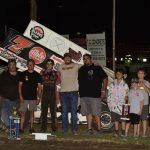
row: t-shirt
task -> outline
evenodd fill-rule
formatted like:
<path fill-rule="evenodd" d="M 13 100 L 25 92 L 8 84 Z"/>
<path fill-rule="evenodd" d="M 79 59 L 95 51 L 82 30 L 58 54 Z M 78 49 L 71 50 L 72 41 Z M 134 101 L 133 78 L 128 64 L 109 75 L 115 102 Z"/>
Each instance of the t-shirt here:
<path fill-rule="evenodd" d="M 61 83 L 61 87 L 60 92 L 65 92 L 78 91 L 78 71 L 81 65 L 74 63 L 70 63 L 72 64 L 63 64 L 59 66 L 58 71 L 59 71 L 61 75 L 60 77 Z"/>
<path fill-rule="evenodd" d="M 22 85 L 22 95 L 25 100 L 36 100 L 37 98 L 37 91 L 38 83 L 42 83 L 41 77 L 40 74 L 35 71 L 34 71 L 31 73 L 27 71 L 25 71 L 21 73 L 20 78 L 20 82 L 24 83 Z"/>
<path fill-rule="evenodd" d="M 4 97 L 5 98 L 9 99 L 10 101 L 17 100 L 19 97 L 18 91 L 19 75 L 18 76 L 19 72 L 18 71 L 16 75 L 12 75 L 8 72 L 10 71 L 5 71 L 7 72 L 3 72 L 0 76 L 0 95 Z"/>
<path fill-rule="evenodd" d="M 82 66 L 79 70 L 78 78 L 79 86 L 79 93 L 80 97 L 86 97 L 99 98 L 101 95 L 101 91 L 102 83 L 105 78 L 107 78 L 107 76 L 103 69 L 99 66 L 95 66 L 93 63 L 91 66 L 85 66 L 87 65 Z"/>
<path fill-rule="evenodd" d="M 125 105 L 125 95 L 126 97 L 129 91 L 129 88 L 127 84 L 123 79 L 119 82 L 118 81 L 116 78 L 108 87 L 108 93 L 107 100 L 108 106 L 110 111 L 114 112 L 120 115 L 122 114 L 122 107 L 124 103 Z"/>
<path fill-rule="evenodd" d="M 139 87 L 139 88 L 142 92 L 144 97 L 144 105 L 148 105 L 149 103 L 149 96 L 147 92 L 145 91 L 143 87 Z M 150 88 L 150 83 L 146 80 L 144 80 L 144 84 L 149 88 Z"/>
<path fill-rule="evenodd" d="M 130 90 L 128 95 L 128 99 L 130 106 L 130 113 L 132 113 L 139 114 L 140 110 L 140 102 L 144 100 L 143 94 L 142 94 L 141 90 Z"/>

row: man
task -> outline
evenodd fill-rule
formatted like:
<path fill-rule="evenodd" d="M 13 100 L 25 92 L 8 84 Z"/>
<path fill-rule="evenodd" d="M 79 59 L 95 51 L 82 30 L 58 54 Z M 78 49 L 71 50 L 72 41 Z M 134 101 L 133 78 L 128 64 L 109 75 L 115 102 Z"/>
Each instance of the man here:
<path fill-rule="evenodd" d="M 22 73 L 20 77 L 19 86 L 19 94 L 20 102 L 21 120 L 21 130 L 22 134 L 24 132 L 24 128 L 25 116 L 27 110 L 29 107 L 30 117 L 30 127 L 29 131 L 30 133 L 34 132 L 33 126 L 34 120 L 34 111 L 35 111 L 37 107 L 35 106 L 38 105 L 40 103 L 41 99 L 41 88 L 42 90 L 41 82 L 41 78 L 40 74 L 39 74 L 35 71 L 34 70 L 35 63 L 34 60 L 30 59 L 29 59 L 27 63 L 28 67 L 28 70 L 23 72 Z"/>
<path fill-rule="evenodd" d="M 60 82 L 61 87 L 60 92 L 60 101 L 62 109 L 62 122 L 63 132 L 66 133 L 68 132 L 68 113 L 70 110 L 71 114 L 71 129 L 73 134 L 76 135 L 77 133 L 78 128 L 77 125 L 77 113 L 78 95 L 78 79 L 77 81 L 78 76 L 78 72 L 80 65 L 73 63 L 72 60 L 71 56 L 69 53 L 65 53 L 64 56 L 64 60 L 65 64 L 60 65 L 59 69 L 58 70 L 58 74 Z"/>
<path fill-rule="evenodd" d="M 79 70 L 78 78 L 79 84 L 79 90 L 81 109 L 81 113 L 82 115 L 87 117 L 88 130 L 88 134 L 93 134 L 92 125 L 92 121 L 95 120 L 97 126 L 97 130 L 100 134 L 101 132 L 100 116 L 101 112 L 101 99 L 105 97 L 105 94 L 107 86 L 108 79 L 106 74 L 101 67 L 97 65 L 97 66 L 92 63 L 92 60 L 91 55 L 87 54 L 86 53 L 83 57 L 84 64 Z"/>
<path fill-rule="evenodd" d="M 42 120 L 41 131 L 44 132 L 48 131 L 47 130 L 47 121 L 48 107 L 50 107 L 51 120 L 52 122 L 51 126 L 53 134 L 57 130 L 56 125 L 56 86 L 57 80 L 58 78 L 57 73 L 54 69 L 53 71 L 54 61 L 52 59 L 48 59 L 46 62 L 46 67 L 41 71 L 42 81 L 43 88 L 41 106 L 42 116 L 41 114 Z"/>
<path fill-rule="evenodd" d="M 12 113 L 13 109 L 13 107 L 15 107 L 17 108 L 18 99 L 19 99 L 18 91 L 18 87 L 19 79 L 17 70 L 16 66 L 16 62 L 15 59 L 11 59 L 9 60 L 8 61 L 8 71 L 4 71 L 0 76 L 0 95 L 2 103 L 2 108 L 1 117 L 3 121 L 6 128 L 9 128 L 9 118 Z"/>

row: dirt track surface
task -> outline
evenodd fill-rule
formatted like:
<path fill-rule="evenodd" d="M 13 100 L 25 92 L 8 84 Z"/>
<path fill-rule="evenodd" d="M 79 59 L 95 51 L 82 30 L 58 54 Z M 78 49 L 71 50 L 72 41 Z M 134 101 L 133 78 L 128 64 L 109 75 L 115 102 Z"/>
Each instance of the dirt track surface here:
<path fill-rule="evenodd" d="M 32 139 L 26 138 L 22 139 L 19 141 L 9 140 L 6 138 L 0 138 L 0 150 L 49 150 L 47 149 L 52 150 L 142 150 L 149 150 L 150 148 L 150 146 L 149 145 L 129 144 L 117 144 L 109 142 L 103 142 L 85 141 L 77 141 L 61 139 L 50 139 L 47 141 L 36 141 Z"/>

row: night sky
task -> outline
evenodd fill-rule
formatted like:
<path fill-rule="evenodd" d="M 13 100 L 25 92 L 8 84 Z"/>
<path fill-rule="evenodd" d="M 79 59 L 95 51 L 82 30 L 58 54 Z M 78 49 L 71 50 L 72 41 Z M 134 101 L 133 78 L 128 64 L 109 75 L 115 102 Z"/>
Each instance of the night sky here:
<path fill-rule="evenodd" d="M 106 37 L 107 47 L 112 48 L 112 12 L 113 8 L 112 4 L 112 0 L 89 0 L 91 1 L 85 0 L 37 0 L 38 9 L 37 18 L 37 22 L 41 23 L 51 29 L 60 34 L 76 34 L 77 32 L 84 33 L 95 33 L 106 32 Z M 122 44 L 125 45 L 130 45 L 134 46 L 141 45 L 150 45 L 150 37 L 149 39 L 150 31 L 150 0 L 116 0 L 116 45 Z M 10 27 L 15 29 L 21 33 L 23 33 L 27 26 L 30 20 L 30 0 L 5 0 L 3 5 L 1 3 L 0 16 L 1 19 L 0 24 L 0 33 L 3 30 L 5 25 L 9 28 Z"/>

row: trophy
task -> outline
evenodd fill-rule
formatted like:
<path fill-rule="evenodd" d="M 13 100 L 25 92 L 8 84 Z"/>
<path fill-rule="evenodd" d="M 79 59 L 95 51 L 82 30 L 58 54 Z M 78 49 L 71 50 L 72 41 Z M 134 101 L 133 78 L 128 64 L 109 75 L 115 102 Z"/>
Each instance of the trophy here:
<path fill-rule="evenodd" d="M 122 109 L 122 113 L 121 120 L 130 120 L 129 116 L 130 110 L 130 104 L 123 104 Z"/>

